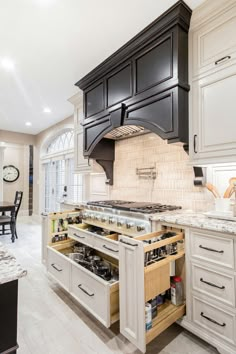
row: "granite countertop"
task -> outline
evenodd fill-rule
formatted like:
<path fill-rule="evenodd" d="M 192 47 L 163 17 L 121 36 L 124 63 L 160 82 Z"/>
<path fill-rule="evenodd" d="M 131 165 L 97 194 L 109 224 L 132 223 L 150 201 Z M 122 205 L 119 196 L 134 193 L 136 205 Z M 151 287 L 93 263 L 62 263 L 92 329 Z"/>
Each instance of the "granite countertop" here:
<path fill-rule="evenodd" d="M 165 213 L 153 216 L 152 220 L 185 226 L 204 229 L 208 230 L 234 234 L 236 235 L 236 222 L 232 221 L 222 220 L 214 218 L 210 218 L 202 213 L 196 213 L 188 211 L 181 211 L 175 212 Z"/>
<path fill-rule="evenodd" d="M 15 257 L 9 252 L 5 246 L 0 242 L 0 285 L 9 282 L 16 280 L 23 277 L 27 275 L 27 271 L 20 266 L 17 262 Z"/>

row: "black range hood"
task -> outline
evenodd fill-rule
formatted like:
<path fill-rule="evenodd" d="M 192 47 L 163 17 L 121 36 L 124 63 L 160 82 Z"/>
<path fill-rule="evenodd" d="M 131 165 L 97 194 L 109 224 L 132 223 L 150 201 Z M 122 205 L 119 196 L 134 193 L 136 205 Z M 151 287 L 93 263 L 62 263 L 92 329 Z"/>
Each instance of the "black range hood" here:
<path fill-rule="evenodd" d="M 97 160 L 95 150 L 101 151 L 104 137 L 115 129 L 121 127 L 136 126 L 155 133 L 170 143 L 178 141 L 188 145 L 188 92 L 190 88 L 188 82 L 188 33 L 191 15 L 191 10 L 182 0 L 179 1 L 126 44 L 75 84 L 83 90 L 84 104 L 84 121 L 83 125 L 84 135 L 84 156 L 93 158 Z"/>

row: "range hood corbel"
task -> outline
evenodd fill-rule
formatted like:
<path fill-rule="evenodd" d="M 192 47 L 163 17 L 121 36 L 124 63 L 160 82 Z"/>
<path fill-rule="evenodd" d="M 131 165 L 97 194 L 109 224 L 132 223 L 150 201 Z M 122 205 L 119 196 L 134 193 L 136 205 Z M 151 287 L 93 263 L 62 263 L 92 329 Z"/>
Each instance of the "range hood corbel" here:
<path fill-rule="evenodd" d="M 113 167 L 115 156 L 115 141 L 110 139 L 103 138 L 95 147 L 93 151 L 90 156 L 90 158 L 94 159 L 104 170 L 106 175 L 107 181 L 106 179 L 106 184 L 111 185 L 113 185 Z"/>

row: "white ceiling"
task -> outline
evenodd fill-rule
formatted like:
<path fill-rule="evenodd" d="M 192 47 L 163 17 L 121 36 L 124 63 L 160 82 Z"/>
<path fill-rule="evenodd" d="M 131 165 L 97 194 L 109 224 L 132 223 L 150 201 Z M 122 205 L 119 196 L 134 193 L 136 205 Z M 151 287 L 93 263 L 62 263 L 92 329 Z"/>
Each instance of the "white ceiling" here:
<path fill-rule="evenodd" d="M 66 100 L 78 91 L 73 84 L 135 35 L 177 1 L 175 0 L 98 0 L 0 0 L 0 122 L 0 129 L 35 134 L 41 131 L 72 114 L 73 110 L 72 105 Z M 14 71 L 5 71 L 1 65 L 1 61 L 4 57 L 14 61 L 15 67 Z M 186 0 L 187 4 L 193 9 L 205 0 Z M 44 107 L 48 107 L 53 111 L 50 113 L 43 113 Z M 31 127 L 24 126 L 27 121 L 33 122 Z"/>

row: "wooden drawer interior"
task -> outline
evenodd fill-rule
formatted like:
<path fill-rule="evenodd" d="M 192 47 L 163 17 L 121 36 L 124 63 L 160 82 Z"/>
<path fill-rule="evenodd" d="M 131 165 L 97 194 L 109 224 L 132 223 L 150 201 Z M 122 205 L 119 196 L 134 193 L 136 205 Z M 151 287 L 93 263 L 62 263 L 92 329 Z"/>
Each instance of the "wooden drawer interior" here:
<path fill-rule="evenodd" d="M 182 258 L 185 254 L 185 250 L 183 249 L 174 254 L 167 255 L 161 259 L 152 262 L 144 267 L 145 296 L 145 301 L 148 301 L 153 298 L 157 295 L 165 291 L 170 288 L 170 263 L 177 260 Z M 174 232 L 177 234 L 175 236 L 167 238 L 163 240 L 158 241 L 148 244 L 144 244 L 144 259 L 148 253 L 153 251 L 159 249 L 164 246 L 175 243 L 184 239 L 184 236 L 182 232 Z M 136 237 L 137 240 L 144 241 L 155 239 L 160 236 L 164 233 L 170 230 L 164 231 L 156 232 L 142 236 Z M 170 231 L 173 232 L 173 230 Z"/>
<path fill-rule="evenodd" d="M 158 314 L 157 318 L 153 320 L 152 328 L 146 332 L 146 344 L 147 344 L 169 327 L 169 326 L 175 322 L 183 316 L 184 316 L 186 307 L 185 304 L 178 306 L 173 305 L 171 302 L 165 302 L 164 304 L 160 306 L 158 310 Z"/>
<path fill-rule="evenodd" d="M 184 240 L 184 234 L 179 230 L 175 230 L 176 235 L 159 241 L 144 245 L 144 259 L 146 254 L 161 247 L 181 241 L 182 247 L 177 249 L 177 251 L 172 254 L 168 254 L 161 259 L 157 261 L 152 262 L 144 267 L 145 302 L 146 302 L 152 299 L 156 296 L 164 292 L 170 288 L 170 268 L 171 262 L 175 262 L 175 275 L 182 277 L 185 296 L 185 256 L 184 243 L 182 244 Z M 152 320 L 152 328 L 146 331 L 146 344 L 147 344 L 185 314 L 186 307 L 185 303 L 179 306 L 175 306 L 167 299 L 164 304 L 158 307 L 158 316 Z M 142 236 L 135 238 L 141 241 L 148 240 L 159 236 L 166 232 L 173 232 L 173 230 L 166 230 Z"/>

